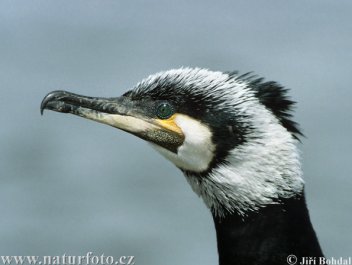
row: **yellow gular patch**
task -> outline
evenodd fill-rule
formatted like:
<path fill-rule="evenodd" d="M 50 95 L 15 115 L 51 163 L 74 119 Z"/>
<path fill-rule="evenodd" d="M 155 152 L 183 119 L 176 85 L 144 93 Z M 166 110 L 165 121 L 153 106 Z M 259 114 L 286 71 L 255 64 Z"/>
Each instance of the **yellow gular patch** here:
<path fill-rule="evenodd" d="M 167 129 L 167 130 L 175 132 L 180 135 L 183 135 L 183 133 L 181 129 L 175 122 L 176 117 L 180 114 L 175 113 L 177 114 L 172 115 L 169 119 L 161 120 L 163 119 L 157 119 L 155 120 L 157 124 L 161 126 L 163 128 Z"/>

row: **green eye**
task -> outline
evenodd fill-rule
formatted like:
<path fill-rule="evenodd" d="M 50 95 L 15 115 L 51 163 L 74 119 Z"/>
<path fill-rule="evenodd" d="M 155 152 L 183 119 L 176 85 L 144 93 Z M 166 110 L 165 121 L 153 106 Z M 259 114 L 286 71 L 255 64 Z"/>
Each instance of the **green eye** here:
<path fill-rule="evenodd" d="M 171 104 L 167 103 L 168 102 L 164 102 L 160 104 L 159 104 L 156 110 L 156 115 L 161 119 L 165 119 L 169 118 L 174 114 L 174 110 Z"/>

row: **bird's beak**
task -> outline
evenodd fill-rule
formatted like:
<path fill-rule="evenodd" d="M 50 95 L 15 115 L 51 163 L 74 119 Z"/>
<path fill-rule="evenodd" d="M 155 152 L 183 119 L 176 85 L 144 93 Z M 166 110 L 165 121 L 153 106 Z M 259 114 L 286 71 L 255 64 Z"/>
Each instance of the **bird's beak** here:
<path fill-rule="evenodd" d="M 176 153 L 178 147 L 184 142 L 184 136 L 181 130 L 171 119 L 166 121 L 151 117 L 145 114 L 143 109 L 127 97 L 105 98 L 90 97 L 79 95 L 65 91 L 54 91 L 45 96 L 41 104 L 41 114 L 46 109 L 64 113 L 69 113 L 115 127 L 135 135 L 143 139 L 158 145 Z"/>

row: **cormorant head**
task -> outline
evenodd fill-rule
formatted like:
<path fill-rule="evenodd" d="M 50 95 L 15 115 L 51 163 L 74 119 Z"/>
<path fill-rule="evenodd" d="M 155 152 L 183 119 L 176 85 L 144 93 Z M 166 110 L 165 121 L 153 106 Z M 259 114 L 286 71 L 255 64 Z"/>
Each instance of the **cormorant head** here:
<path fill-rule="evenodd" d="M 116 127 L 148 141 L 152 146 L 184 172 L 194 191 L 202 197 L 215 216 L 225 215 L 229 212 L 236 212 L 243 215 L 271 203 L 275 203 L 283 198 L 291 197 L 303 190 L 298 152 L 295 143 L 300 133 L 295 123 L 290 120 L 290 108 L 293 103 L 286 97 L 286 90 L 274 82 L 265 82 L 248 74 L 240 76 L 236 73 L 224 73 L 195 68 L 180 68 L 151 75 L 120 97 L 112 98 L 103 98 L 87 97 L 64 91 L 55 91 L 48 94 L 43 100 L 41 110 L 48 109 L 60 112 L 70 113 Z"/>

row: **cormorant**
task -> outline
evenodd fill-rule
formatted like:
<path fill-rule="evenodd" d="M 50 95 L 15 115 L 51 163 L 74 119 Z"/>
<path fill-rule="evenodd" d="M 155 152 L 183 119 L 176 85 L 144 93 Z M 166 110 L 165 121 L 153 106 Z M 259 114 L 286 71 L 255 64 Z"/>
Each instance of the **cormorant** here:
<path fill-rule="evenodd" d="M 133 134 L 149 142 L 152 146 L 181 170 L 194 191 L 200 196 L 211 211 L 215 224 L 220 265 L 241 264 L 249 265 L 253 264 L 260 265 L 286 264 L 293 261 L 292 257 L 287 261 L 288 255 L 296 255 L 298 263 L 303 257 L 323 257 L 321 249 L 311 223 L 306 203 L 299 154 L 296 144 L 301 133 L 291 114 L 293 103 L 287 95 L 287 90 L 275 82 L 268 82 L 250 74 L 240 75 L 236 72 L 219 72 L 196 68 L 181 68 L 158 73 L 148 77 L 120 97 L 106 98 L 88 97 L 64 91 L 53 91 L 44 98 L 41 105 L 41 112 L 46 109 L 64 113 L 69 113 L 109 125 Z"/>

